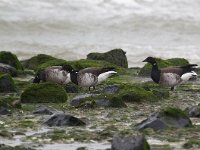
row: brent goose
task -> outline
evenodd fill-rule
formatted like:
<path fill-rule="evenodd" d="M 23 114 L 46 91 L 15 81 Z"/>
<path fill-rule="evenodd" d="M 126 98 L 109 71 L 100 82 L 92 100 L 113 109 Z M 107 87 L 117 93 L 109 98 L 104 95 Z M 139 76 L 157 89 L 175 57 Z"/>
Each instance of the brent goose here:
<path fill-rule="evenodd" d="M 70 72 L 71 81 L 77 85 L 84 87 L 89 87 L 89 91 L 92 86 L 94 90 L 95 88 L 95 86 L 100 83 L 102 82 L 112 75 L 118 73 L 116 72 L 115 72 L 113 67 L 91 67 L 83 69 L 79 71 L 74 70 L 71 66 L 68 65 L 68 67 L 67 71 Z"/>
<path fill-rule="evenodd" d="M 39 83 L 40 81 L 47 82 L 47 81 L 56 83 L 61 84 L 66 84 L 70 82 L 71 81 L 70 77 L 70 73 L 66 71 L 66 68 L 68 68 L 68 65 L 64 65 L 62 66 L 54 66 L 48 67 L 38 73 L 37 74 L 34 79 L 33 82 L 34 83 Z"/>
<path fill-rule="evenodd" d="M 190 64 L 182 66 L 178 66 L 170 67 L 166 68 L 158 69 L 157 63 L 155 59 L 156 58 L 151 57 L 147 57 L 143 62 L 147 62 L 151 64 L 152 65 L 151 76 L 151 77 L 154 82 L 159 84 L 163 86 L 171 87 L 171 90 L 174 90 L 175 86 L 177 86 L 179 84 L 187 81 L 194 76 L 198 76 L 197 75 L 193 70 L 192 72 L 194 66 L 197 66 L 197 64 Z"/>

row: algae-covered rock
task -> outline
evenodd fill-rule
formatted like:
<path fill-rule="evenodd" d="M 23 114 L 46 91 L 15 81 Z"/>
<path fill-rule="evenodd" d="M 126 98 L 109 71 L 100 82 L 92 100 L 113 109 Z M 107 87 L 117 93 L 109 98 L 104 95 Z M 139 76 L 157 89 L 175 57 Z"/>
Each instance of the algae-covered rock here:
<path fill-rule="evenodd" d="M 16 55 L 10 52 L 6 51 L 1 51 L 0 54 L 0 63 L 8 64 L 9 65 L 17 69 L 18 70 L 23 70 L 23 68 Z"/>
<path fill-rule="evenodd" d="M 1 63 L 0 64 L 0 72 L 5 73 L 7 73 L 11 75 L 12 76 L 16 76 L 17 75 L 17 71 L 16 68 L 13 67 L 7 64 Z"/>
<path fill-rule="evenodd" d="M 79 70 L 89 67 L 114 67 L 117 72 L 125 72 L 126 69 L 111 63 L 106 61 L 100 60 L 95 60 L 85 59 L 82 59 L 74 61 L 69 61 L 66 63 L 72 65 L 73 68 L 77 70 Z"/>
<path fill-rule="evenodd" d="M 13 79 L 12 78 L 9 74 L 2 74 L 4 75 L 0 75 L 0 93 L 9 92 L 16 92 L 16 91 Z"/>
<path fill-rule="evenodd" d="M 158 68 L 161 68 L 173 66 L 179 66 L 189 64 L 188 60 L 187 60 L 183 58 L 174 58 L 165 60 L 158 58 L 156 58 L 156 61 L 158 65 Z M 139 73 L 139 76 L 147 76 L 149 77 L 150 75 L 152 66 L 148 63 L 143 66 L 145 67 L 142 67 Z"/>
<path fill-rule="evenodd" d="M 43 123 L 49 126 L 79 126 L 86 125 L 86 123 L 79 119 L 71 115 L 68 115 L 63 113 L 60 113 L 52 115 L 49 119 L 48 119 Z"/>
<path fill-rule="evenodd" d="M 125 85 L 121 85 L 122 90 L 119 93 L 123 101 L 128 102 L 134 102 L 149 101 L 154 101 L 159 99 L 154 95 L 155 94 L 151 91 L 146 90 L 142 87 L 138 85 L 129 85 L 123 84 Z"/>
<path fill-rule="evenodd" d="M 179 128 L 184 127 L 192 126 L 192 122 L 191 121 L 184 111 L 181 110 L 177 108 L 176 108 L 169 107 L 164 109 L 159 112 L 154 113 L 140 123 L 135 126 L 139 129 L 139 130 L 147 128 L 151 128 L 155 130 L 157 130 L 169 127 Z"/>
<path fill-rule="evenodd" d="M 67 99 L 67 95 L 63 87 L 57 84 L 45 82 L 46 83 L 34 84 L 33 84 L 24 91 L 21 96 L 21 101 L 24 103 L 49 103 L 54 102 L 52 103 L 65 102 Z"/>
<path fill-rule="evenodd" d="M 38 54 L 38 55 L 31 58 L 27 60 L 23 61 L 23 63 L 22 63 L 24 67 L 30 69 L 35 70 L 39 70 L 49 66 L 57 65 L 61 65 L 66 63 L 66 61 L 65 60 L 56 58 L 49 55 L 43 54 Z"/>
<path fill-rule="evenodd" d="M 126 54 L 125 56 L 126 52 L 125 52 L 121 49 L 114 49 L 105 53 L 91 53 L 87 55 L 87 59 L 98 60 L 103 60 L 114 64 L 125 68 L 128 68 L 128 64 Z"/>
<path fill-rule="evenodd" d="M 117 136 L 113 137 L 112 141 L 112 145 L 111 150 L 150 150 L 150 147 L 146 139 L 143 135 L 137 134 L 134 135 L 125 137 L 121 137 Z"/>

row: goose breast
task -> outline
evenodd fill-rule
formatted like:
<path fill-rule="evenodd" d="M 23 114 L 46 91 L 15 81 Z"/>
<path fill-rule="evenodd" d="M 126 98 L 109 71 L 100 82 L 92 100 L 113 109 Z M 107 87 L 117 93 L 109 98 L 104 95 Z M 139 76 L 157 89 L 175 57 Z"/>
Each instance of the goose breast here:
<path fill-rule="evenodd" d="M 82 74 L 78 74 L 77 78 L 78 82 L 79 85 L 89 87 L 90 86 L 94 86 L 98 81 L 98 77 L 95 75 L 91 73 L 86 73 Z"/>
<path fill-rule="evenodd" d="M 179 75 L 175 73 L 164 73 L 162 74 L 161 74 L 159 83 L 164 86 L 168 86 L 171 87 L 175 86 L 181 82 L 181 79 Z"/>

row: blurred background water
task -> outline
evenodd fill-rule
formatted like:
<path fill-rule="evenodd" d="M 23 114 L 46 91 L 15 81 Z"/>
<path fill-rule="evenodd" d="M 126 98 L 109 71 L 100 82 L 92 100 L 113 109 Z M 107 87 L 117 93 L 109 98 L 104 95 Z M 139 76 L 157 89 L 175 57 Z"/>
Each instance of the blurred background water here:
<path fill-rule="evenodd" d="M 164 58 L 179 57 L 187 58 L 192 63 L 200 64 L 200 0 L 72 0 L 0 0 L 0 50 L 7 50 L 16 53 L 20 59 L 25 59 L 40 53 L 49 54 L 59 58 L 63 58 L 67 60 L 73 60 L 82 58 L 86 58 L 86 55 L 91 52 L 104 52 L 116 48 L 121 48 L 126 51 L 130 67 L 143 65 L 142 60 L 148 56 L 155 56 Z"/>

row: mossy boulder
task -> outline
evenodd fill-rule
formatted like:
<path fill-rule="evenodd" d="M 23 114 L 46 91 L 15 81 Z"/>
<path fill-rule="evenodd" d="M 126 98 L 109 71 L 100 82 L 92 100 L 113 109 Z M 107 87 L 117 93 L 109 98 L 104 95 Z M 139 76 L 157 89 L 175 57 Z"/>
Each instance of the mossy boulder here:
<path fill-rule="evenodd" d="M 66 102 L 67 98 L 67 95 L 63 87 L 59 85 L 54 83 L 44 82 L 45 83 L 33 84 L 24 91 L 21 96 L 21 102 L 24 103 L 53 103 Z"/>
<path fill-rule="evenodd" d="M 10 52 L 6 51 L 1 51 L 0 54 L 0 63 L 8 64 L 9 65 L 17 69 L 18 70 L 23 70 L 23 68 L 16 55 Z"/>
<path fill-rule="evenodd" d="M 163 68 L 173 66 L 179 66 L 189 64 L 188 60 L 187 60 L 183 58 L 174 58 L 165 60 L 158 58 L 156 58 L 156 61 L 158 65 L 158 68 Z M 139 76 L 147 76 L 149 77 L 150 75 L 152 66 L 148 63 L 143 66 L 145 67 L 142 67 L 139 73 Z"/>
<path fill-rule="evenodd" d="M 128 68 L 128 64 L 126 54 L 125 56 L 126 52 L 125 52 L 121 49 L 114 49 L 105 53 L 91 53 L 87 55 L 87 59 L 98 60 L 103 60 L 114 64 L 125 68 Z"/>
<path fill-rule="evenodd" d="M 192 122 L 191 121 L 184 111 L 180 110 L 181 109 L 170 107 L 168 107 L 163 109 L 159 112 L 154 113 L 146 119 L 144 120 L 140 123 L 136 125 L 136 128 L 140 130 L 147 128 L 151 128 L 155 130 L 158 130 L 170 127 L 177 128 L 187 127 L 192 126 Z"/>
<path fill-rule="evenodd" d="M 23 61 L 22 63 L 24 67 L 28 69 L 37 70 L 42 69 L 49 66 L 57 65 L 61 65 L 66 63 L 66 61 L 65 60 L 56 58 L 49 55 L 43 54 L 38 54 L 38 55 L 31 58 Z"/>
<path fill-rule="evenodd" d="M 0 93 L 15 92 L 16 92 L 16 90 L 14 82 L 12 78 L 9 74 L 3 74 L 1 75 L 0 76 Z"/>

